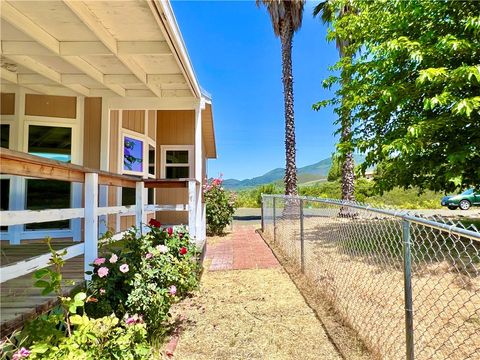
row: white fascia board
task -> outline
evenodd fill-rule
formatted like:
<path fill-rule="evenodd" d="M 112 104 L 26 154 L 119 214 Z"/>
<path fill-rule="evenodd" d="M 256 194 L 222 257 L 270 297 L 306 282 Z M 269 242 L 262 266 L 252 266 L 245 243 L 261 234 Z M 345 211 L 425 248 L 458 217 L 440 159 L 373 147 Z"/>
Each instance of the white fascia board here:
<path fill-rule="evenodd" d="M 194 71 L 192 63 L 189 56 L 182 36 L 171 5 L 169 1 L 152 0 L 155 7 L 164 14 L 167 23 L 169 27 L 168 30 L 171 36 L 170 38 L 180 57 L 179 61 L 183 65 L 186 72 L 194 88 L 194 92 L 196 97 L 200 98 L 202 93 L 198 80 Z"/>

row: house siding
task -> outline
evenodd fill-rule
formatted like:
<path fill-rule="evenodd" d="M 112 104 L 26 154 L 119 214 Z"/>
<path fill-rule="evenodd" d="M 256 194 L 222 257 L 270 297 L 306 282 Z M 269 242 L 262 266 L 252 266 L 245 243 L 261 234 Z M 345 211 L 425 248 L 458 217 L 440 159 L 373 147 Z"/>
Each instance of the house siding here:
<path fill-rule="evenodd" d="M 76 119 L 76 97 L 62 96 L 39 95 L 33 94 L 26 94 L 25 101 L 25 115 L 40 116 L 48 117 L 65 118 Z"/>
<path fill-rule="evenodd" d="M 0 107 L 1 107 L 0 114 L 3 115 L 14 115 L 15 113 L 15 93 L 1 93 L 1 99 L 0 97 L 1 102 Z"/>
<path fill-rule="evenodd" d="M 157 174 L 161 174 L 161 153 L 159 150 L 161 145 L 194 145 L 195 141 L 195 112 L 192 110 L 171 110 L 166 111 L 157 111 Z M 188 204 L 188 189 L 172 189 L 162 189 L 156 192 L 156 200 L 158 204 Z M 188 224 L 188 212 L 183 212 L 165 211 L 156 213 L 156 219 L 162 223 L 169 224 Z"/>
<path fill-rule="evenodd" d="M 100 169 L 101 129 L 102 106 L 102 102 L 101 98 L 85 98 L 84 107 L 84 137 L 83 160 L 84 166 L 95 169 Z"/>

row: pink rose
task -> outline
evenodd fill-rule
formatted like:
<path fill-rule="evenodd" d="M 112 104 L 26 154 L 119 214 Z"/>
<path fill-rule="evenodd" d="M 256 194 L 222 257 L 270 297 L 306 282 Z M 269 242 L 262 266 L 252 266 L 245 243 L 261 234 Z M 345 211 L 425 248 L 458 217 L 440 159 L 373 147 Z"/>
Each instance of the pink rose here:
<path fill-rule="evenodd" d="M 18 360 L 20 359 L 30 357 L 28 356 L 32 353 L 29 350 L 23 347 L 13 354 L 12 359 L 13 360 Z"/>
<path fill-rule="evenodd" d="M 169 288 L 169 291 L 170 295 L 175 296 L 177 290 L 175 285 L 171 285 Z"/>
<path fill-rule="evenodd" d="M 124 264 L 120 266 L 119 269 L 122 273 L 127 273 L 129 270 L 129 266 L 126 264 Z"/>
<path fill-rule="evenodd" d="M 106 259 L 104 258 L 96 258 L 93 263 L 95 264 L 93 265 L 103 265 L 101 264 L 105 263 Z"/>
<path fill-rule="evenodd" d="M 102 288 L 99 290 L 100 295 L 104 295 L 106 292 L 106 290 Z"/>
<path fill-rule="evenodd" d="M 126 325 L 131 325 L 139 323 L 143 323 L 143 317 L 142 315 L 138 315 L 136 314 L 130 317 L 127 313 L 127 317 L 125 321 Z"/>
<path fill-rule="evenodd" d="M 153 257 L 153 254 L 149 252 L 149 254 L 148 252 L 145 256 L 146 259 L 149 259 Z"/>
<path fill-rule="evenodd" d="M 110 263 L 116 263 L 118 260 L 118 256 L 116 254 L 112 254 L 109 260 Z"/>
<path fill-rule="evenodd" d="M 100 278 L 102 278 L 108 275 L 109 271 L 110 270 L 106 267 L 101 267 L 99 268 L 97 273 Z"/>
<path fill-rule="evenodd" d="M 167 230 L 168 235 L 171 236 L 173 233 L 173 228 L 169 227 Z"/>

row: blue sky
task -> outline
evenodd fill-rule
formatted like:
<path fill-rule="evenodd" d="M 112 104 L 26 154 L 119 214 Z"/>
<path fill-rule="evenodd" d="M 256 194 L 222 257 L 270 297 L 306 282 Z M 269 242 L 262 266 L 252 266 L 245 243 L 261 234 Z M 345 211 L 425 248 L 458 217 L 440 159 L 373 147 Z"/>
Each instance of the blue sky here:
<path fill-rule="evenodd" d="M 225 178 L 243 179 L 261 175 L 271 169 L 284 166 L 284 127 L 280 40 L 274 36 L 270 20 L 265 8 L 257 8 L 254 1 L 171 1 L 197 75 L 203 88 L 212 94 L 218 159 L 209 161 L 208 174 L 213 177 L 223 172 Z M 335 116 L 330 108 L 317 112 L 311 110 L 312 104 L 330 95 L 321 86 L 322 80 L 329 75 L 328 67 L 336 62 L 338 55 L 334 43 L 325 42 L 326 28 L 319 19 L 312 18 L 312 9 L 317 2 L 307 2 L 302 27 L 295 35 L 293 46 L 293 63 L 297 152 L 297 167 L 308 165 L 329 157 L 335 148 L 334 125 Z"/>

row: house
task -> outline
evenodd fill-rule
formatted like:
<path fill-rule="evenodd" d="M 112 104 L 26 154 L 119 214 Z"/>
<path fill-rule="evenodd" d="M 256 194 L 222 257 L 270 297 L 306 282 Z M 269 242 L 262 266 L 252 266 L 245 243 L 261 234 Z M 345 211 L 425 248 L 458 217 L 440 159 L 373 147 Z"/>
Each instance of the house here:
<path fill-rule="evenodd" d="M 98 237 L 108 229 L 118 233 L 154 218 L 166 225 L 185 224 L 200 248 L 205 239 L 205 208 L 202 198 L 202 184 L 206 176 L 207 160 L 216 157 L 216 151 L 211 98 L 201 87 L 195 74 L 170 3 L 158 0 L 98 1 L 45 1 L 31 2 L 2 0 L 1 5 L 1 211 L 0 218 L 2 244 L 23 246 L 47 236 L 69 242 L 67 258 L 85 254 L 85 269 L 96 255 Z M 46 265 L 47 258 L 39 256 L 16 263 L 4 265 L 1 270 L 2 283 Z"/>

